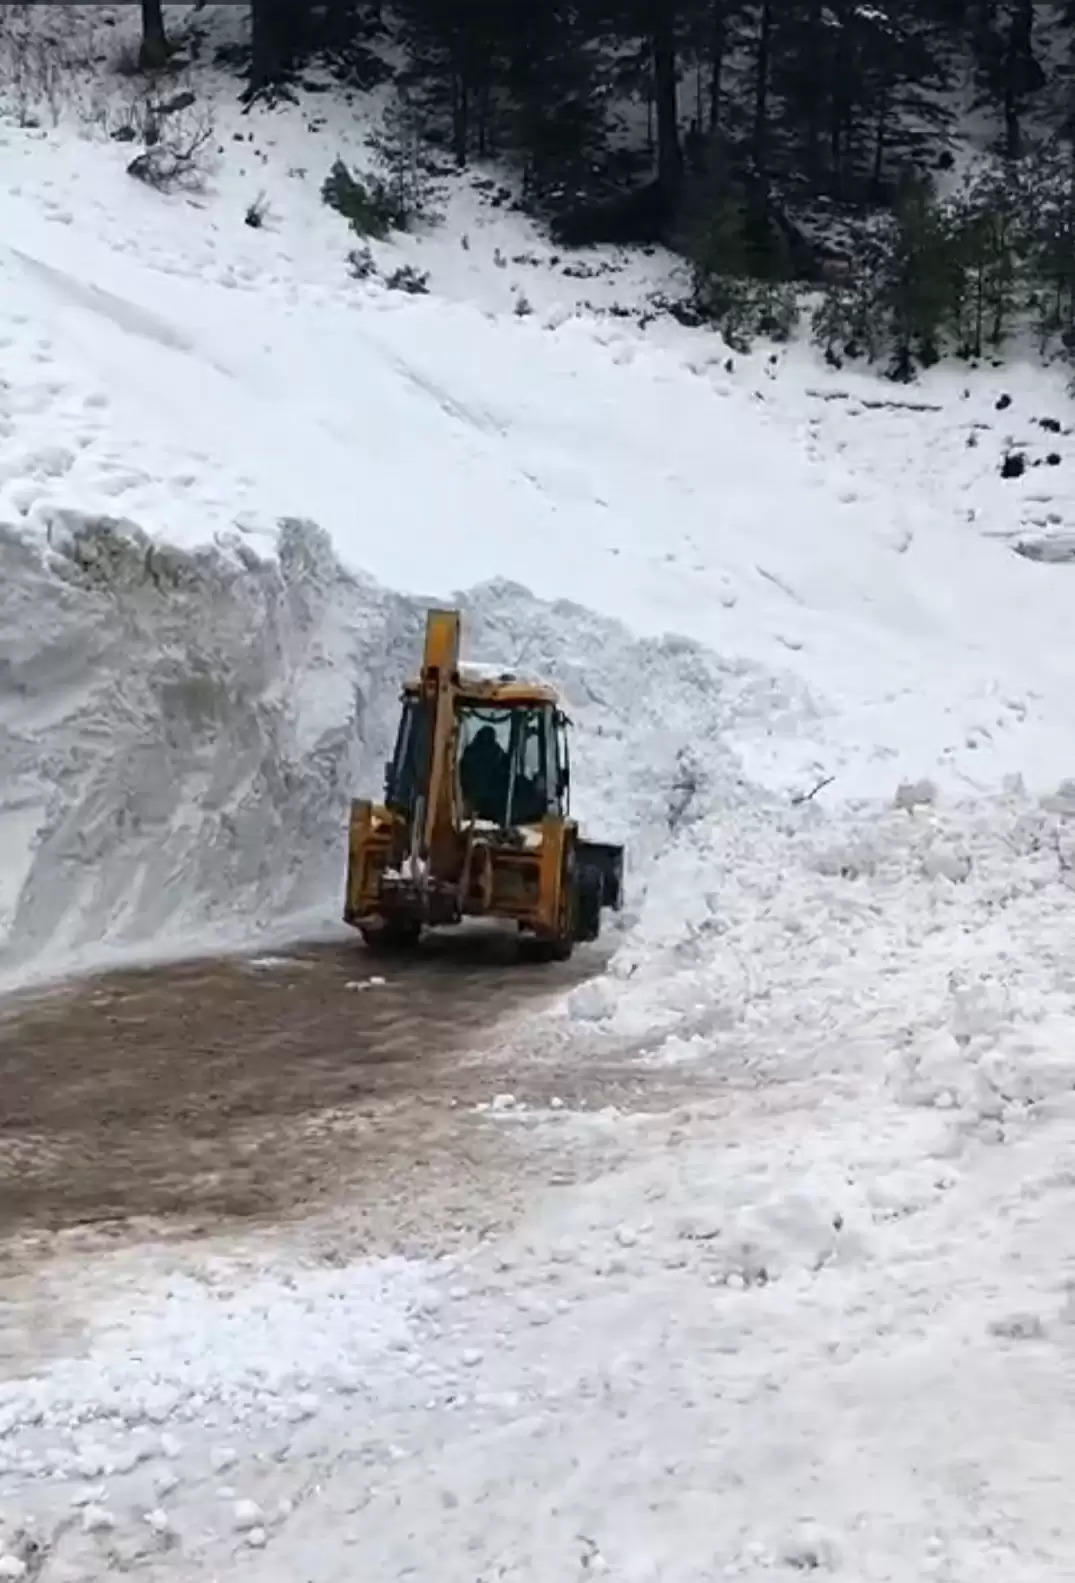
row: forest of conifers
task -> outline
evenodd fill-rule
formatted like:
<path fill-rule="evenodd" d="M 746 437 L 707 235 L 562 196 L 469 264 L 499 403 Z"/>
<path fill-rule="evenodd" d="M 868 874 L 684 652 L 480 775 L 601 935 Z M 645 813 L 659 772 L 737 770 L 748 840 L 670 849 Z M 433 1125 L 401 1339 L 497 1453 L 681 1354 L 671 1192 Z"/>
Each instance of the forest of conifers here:
<path fill-rule="evenodd" d="M 998 354 L 1015 333 L 1031 332 L 1045 355 L 1075 350 L 1075 172 L 1070 139 L 1075 105 L 1075 4 L 1011 0 L 394 0 L 252 0 L 248 44 L 235 58 L 247 98 L 273 102 L 319 63 L 353 89 L 396 81 L 395 137 L 456 168 L 493 158 L 516 168 L 525 206 L 548 221 L 560 243 L 666 243 L 690 260 L 694 291 L 679 310 L 718 321 L 732 340 L 788 333 L 810 286 L 814 333 L 831 359 L 865 354 L 903 377 L 947 352 L 975 359 Z M 144 65 L 165 60 L 169 43 L 159 0 L 143 0 Z"/>

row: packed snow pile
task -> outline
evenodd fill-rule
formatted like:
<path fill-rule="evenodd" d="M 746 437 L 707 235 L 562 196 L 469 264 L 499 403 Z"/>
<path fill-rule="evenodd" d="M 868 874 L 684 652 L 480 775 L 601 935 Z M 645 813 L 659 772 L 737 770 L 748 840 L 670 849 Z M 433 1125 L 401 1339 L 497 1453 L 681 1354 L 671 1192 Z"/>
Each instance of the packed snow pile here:
<path fill-rule="evenodd" d="M 7 770 L 0 799 L 3 839 L 0 961 L 8 971 L 36 963 L 58 968 L 109 945 L 134 946 L 169 937 L 195 941 L 244 919 L 251 930 L 322 900 L 339 882 L 340 829 L 350 788 L 372 775 L 375 758 L 362 750 L 369 738 L 377 749 L 387 731 L 396 673 L 403 660 L 406 625 L 393 648 L 392 601 L 362 580 L 343 574 L 324 536 L 300 522 L 284 524 L 272 563 L 211 548 L 187 553 L 153 542 L 132 523 L 60 511 L 50 518 L 44 545 L 8 526 L 0 534 L 4 707 L 0 719 Z"/>
<path fill-rule="evenodd" d="M 325 534 L 313 524 L 286 520 L 271 557 L 260 558 L 242 539 L 185 551 L 152 540 L 133 523 L 50 510 L 43 542 L 10 525 L 0 532 L 0 645 L 5 698 L 0 723 L 7 772 L 1 795 L 3 969 L 56 971 L 112 952 L 229 942 L 307 915 L 323 923 L 338 911 L 349 799 L 376 790 L 395 726 L 399 686 L 420 652 L 424 604 L 386 591 L 341 566 Z M 518 653 L 558 685 L 577 723 L 578 812 L 612 839 L 638 835 L 640 864 L 682 796 L 676 768 L 684 751 L 706 755 L 733 798 L 739 771 L 723 737 L 751 719 L 773 728 L 771 683 L 752 666 L 727 664 L 685 641 L 642 640 L 578 607 L 543 605 L 512 584 L 492 583 L 462 596 L 466 641 L 478 652 Z M 785 706 L 787 729 L 809 706 L 790 683 Z"/>
<path fill-rule="evenodd" d="M 122 1299 L 95 1312 L 92 1356 L 59 1360 L 47 1381 L 7 1381 L 0 1385 L 0 1473 L 13 1471 L 5 1456 L 13 1429 L 44 1425 L 51 1430 L 81 1430 L 114 1415 L 147 1426 L 198 1424 L 210 1401 L 234 1413 L 261 1412 L 272 1422 L 299 1422 L 317 1412 L 319 1393 L 348 1397 L 363 1389 L 364 1371 L 383 1367 L 384 1354 L 406 1350 L 423 1303 L 431 1301 L 427 1275 L 415 1264 L 397 1260 L 333 1270 L 305 1271 L 301 1289 L 274 1270 L 251 1276 L 220 1260 L 200 1269 L 196 1277 L 172 1273 L 166 1286 L 125 1292 Z M 126 1470 L 98 1440 L 95 1462 L 86 1447 L 94 1443 L 89 1435 L 80 1435 L 81 1450 L 65 1471 L 84 1480 Z"/>

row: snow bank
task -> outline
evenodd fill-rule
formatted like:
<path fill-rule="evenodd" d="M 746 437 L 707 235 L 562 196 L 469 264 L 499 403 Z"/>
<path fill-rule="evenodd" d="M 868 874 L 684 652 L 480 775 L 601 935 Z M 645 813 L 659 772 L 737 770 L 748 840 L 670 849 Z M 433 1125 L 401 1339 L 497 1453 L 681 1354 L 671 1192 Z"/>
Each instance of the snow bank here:
<path fill-rule="evenodd" d="M 395 726 L 399 686 L 419 654 L 425 607 L 347 571 L 315 525 L 285 521 L 274 557 L 259 559 L 242 538 L 201 550 L 177 550 L 152 539 L 131 523 L 56 510 L 48 515 L 46 541 L 10 525 L 0 529 L 0 748 L 7 771 L 0 793 L 0 970 L 7 976 L 60 972 L 103 955 L 240 940 L 303 915 L 335 920 L 343 878 L 347 808 L 352 795 L 377 790 Z M 613 839 L 636 836 L 636 873 L 663 839 L 685 794 L 682 765 L 700 754 L 733 796 L 739 768 L 722 740 L 739 722 L 772 716 L 772 683 L 752 667 L 725 664 L 686 641 L 640 640 L 576 606 L 543 604 L 516 586 L 499 582 L 462 596 L 466 648 L 525 662 L 560 687 L 576 724 L 577 811 L 586 825 Z M 790 724 L 806 706 L 791 690 L 785 703 Z"/>
<path fill-rule="evenodd" d="M 62 970 L 109 947 L 145 948 L 164 940 L 188 943 L 260 928 L 339 892 L 342 814 L 352 786 L 370 781 L 388 722 L 409 633 L 392 627 L 393 600 L 339 568 L 323 535 L 299 523 L 285 523 L 273 562 L 214 549 L 184 553 L 156 543 L 130 523 L 57 512 L 43 546 L 9 525 L 0 529 L 0 741 L 6 771 L 0 793 L 0 965 L 5 974 Z"/>
<path fill-rule="evenodd" d="M 303 1269 L 299 1280 L 272 1270 L 259 1273 L 216 1259 L 189 1275 L 176 1271 L 147 1285 L 128 1288 L 117 1270 L 122 1297 L 92 1308 L 93 1346 L 87 1356 L 58 1359 L 45 1377 L 0 1383 L 0 1472 L 33 1472 L 32 1456 L 8 1460 L 16 1441 L 13 1431 L 34 1426 L 56 1433 L 99 1423 L 98 1437 L 82 1435 L 62 1467 L 69 1476 L 90 1479 L 125 1469 L 112 1431 L 123 1426 L 119 1438 L 129 1449 L 132 1426 L 202 1424 L 210 1405 L 239 1419 L 253 1412 L 270 1423 L 298 1422 L 318 1411 L 318 1392 L 347 1397 L 362 1389 L 366 1370 L 383 1367 L 384 1354 L 405 1349 L 427 1290 L 425 1272 L 416 1264 L 393 1260 L 334 1269 Z"/>
<path fill-rule="evenodd" d="M 573 306 L 519 320 L 500 311 L 504 271 L 476 248 L 465 254 L 475 300 L 411 299 L 346 274 L 347 229 L 321 204 L 302 112 L 239 111 L 220 98 L 244 140 L 224 149 L 203 193 L 187 201 L 145 191 L 125 175 L 123 145 L 0 128 L 12 175 L 0 203 L 0 305 L 7 387 L 0 394 L 0 515 L 38 531 L 56 508 L 132 518 L 152 537 L 193 549 L 239 531 L 266 556 L 281 515 L 317 519 L 346 567 L 417 596 L 507 576 L 550 602 L 567 597 L 654 639 L 670 631 L 779 675 L 791 669 L 819 703 L 810 727 L 776 745 L 761 729 L 736 743 L 752 776 L 789 790 L 834 773 L 839 795 L 889 796 L 894 778 L 992 787 L 1012 771 L 1041 783 L 1072 771 L 1061 759 L 1075 723 L 1064 570 L 1013 554 L 1012 540 L 1066 518 L 1067 436 L 1040 428 L 1063 397 L 1051 376 L 1019 370 L 1001 415 L 996 375 L 932 377 L 925 396 L 904 399 L 882 380 L 824 370 L 795 350 L 730 359 L 719 338 L 661 322 L 648 327 Z M 461 242 L 455 219 L 435 233 L 385 245 L 390 256 L 423 256 L 447 283 Z M 242 225 L 243 195 L 255 177 L 278 203 L 278 219 L 258 233 Z M 1036 438 L 1035 467 L 1011 483 L 998 476 L 1004 448 Z"/>

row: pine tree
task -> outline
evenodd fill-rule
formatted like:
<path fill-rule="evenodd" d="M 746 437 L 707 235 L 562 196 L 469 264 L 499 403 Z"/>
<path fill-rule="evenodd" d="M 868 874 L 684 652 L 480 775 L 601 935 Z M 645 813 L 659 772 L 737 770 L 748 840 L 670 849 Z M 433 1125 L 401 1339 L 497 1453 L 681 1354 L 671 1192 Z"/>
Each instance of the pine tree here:
<path fill-rule="evenodd" d="M 953 303 L 952 322 L 957 351 L 974 359 L 982 356 L 986 346 L 998 347 L 1007 335 L 1019 305 L 1020 285 L 1020 260 L 1025 250 L 1025 198 L 1021 183 L 1008 172 L 986 168 L 969 179 L 953 206 L 953 223 L 960 263 L 962 287 Z"/>

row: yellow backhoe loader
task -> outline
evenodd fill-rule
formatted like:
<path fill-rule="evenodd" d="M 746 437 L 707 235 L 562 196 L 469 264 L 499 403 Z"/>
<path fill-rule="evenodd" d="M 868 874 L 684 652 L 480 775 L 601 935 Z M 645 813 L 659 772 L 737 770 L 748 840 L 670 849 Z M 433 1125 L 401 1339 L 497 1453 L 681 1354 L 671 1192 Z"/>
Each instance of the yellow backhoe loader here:
<path fill-rule="evenodd" d="M 419 677 L 405 686 L 394 754 L 386 766 L 384 802 L 356 801 L 351 806 L 345 917 L 373 948 L 402 948 L 417 942 L 424 927 L 452 925 L 477 917 L 504 919 L 535 938 L 543 955 L 561 960 L 570 956 L 576 942 L 597 939 L 603 909 L 622 906 L 623 847 L 584 840 L 569 813 L 570 779 L 567 718 L 553 689 L 492 668 L 460 665 L 460 612 L 432 609 L 427 615 L 424 659 Z"/>

